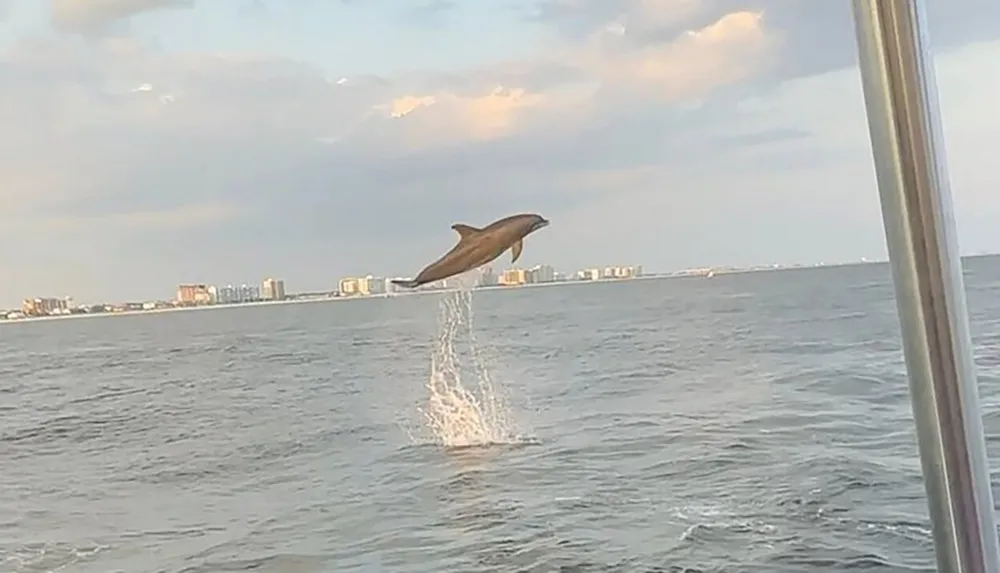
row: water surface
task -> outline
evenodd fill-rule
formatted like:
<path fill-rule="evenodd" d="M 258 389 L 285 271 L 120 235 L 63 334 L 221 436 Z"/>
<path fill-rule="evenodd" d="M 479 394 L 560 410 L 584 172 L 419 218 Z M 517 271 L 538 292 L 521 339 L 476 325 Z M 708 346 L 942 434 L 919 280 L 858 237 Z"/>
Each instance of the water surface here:
<path fill-rule="evenodd" d="M 514 427 L 525 438 L 483 447 L 447 448 L 420 437 L 440 295 L 0 325 L 0 571 L 77 573 L 142 572 L 690 572 L 933 571 L 933 556 L 888 266 L 868 266 L 537 288 L 474 293 L 475 334 L 493 359 L 488 372 L 508 395 Z M 997 458 L 1000 423 L 1000 258 L 966 260 L 969 299 L 991 455 Z"/>

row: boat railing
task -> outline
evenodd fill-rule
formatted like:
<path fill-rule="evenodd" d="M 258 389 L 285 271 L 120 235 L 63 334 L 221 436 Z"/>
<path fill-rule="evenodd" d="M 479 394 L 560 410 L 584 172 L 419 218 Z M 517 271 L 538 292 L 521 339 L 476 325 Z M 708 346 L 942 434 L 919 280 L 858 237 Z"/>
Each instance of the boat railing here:
<path fill-rule="evenodd" d="M 853 0 L 862 82 L 886 238 L 890 258 L 922 468 L 939 573 L 1000 573 L 1000 555 L 968 318 L 945 155 L 933 63 L 928 49 L 926 15 L 921 0 Z"/>

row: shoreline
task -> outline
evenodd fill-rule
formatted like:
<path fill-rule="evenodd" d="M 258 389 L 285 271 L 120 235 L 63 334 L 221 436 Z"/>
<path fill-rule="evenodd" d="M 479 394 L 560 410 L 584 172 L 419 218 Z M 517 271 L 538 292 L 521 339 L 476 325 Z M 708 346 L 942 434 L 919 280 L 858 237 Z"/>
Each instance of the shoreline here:
<path fill-rule="evenodd" d="M 316 303 L 328 303 L 382 299 L 410 296 L 419 296 L 457 291 L 459 288 L 442 288 L 356 296 L 302 298 L 289 300 L 220 304 L 186 307 L 174 307 L 114 312 L 86 313 L 6 319 L 0 319 L 0 325 L 41 322 L 49 321 L 147 315 L 193 311 L 202 311 Z M 588 285 L 650 280 L 689 279 L 708 279 L 708 272 L 693 272 L 681 274 L 655 274 L 626 278 L 602 278 L 591 280 L 569 280 L 508 286 L 496 285 L 476 288 L 472 291 L 514 291 L 524 288 L 545 288 L 564 287 L 574 285 Z M 713 277 L 718 277 L 723 275 L 816 269 L 872 264 L 886 264 L 886 260 L 807 266 L 768 267 L 743 269 L 724 269 L 712 270 Z"/>
<path fill-rule="evenodd" d="M 184 307 L 173 307 L 142 310 L 129 310 L 117 312 L 105 312 L 42 316 L 11 319 L 0 319 L 0 325 L 79 319 L 89 319 L 201 311 L 248 308 L 271 306 L 319 303 L 331 303 L 385 299 L 400 297 L 419 296 L 457 291 L 459 288 L 441 288 L 368 295 L 336 297 L 322 297 L 239 303 L 219 304 Z M 592 280 L 578 280 L 528 284 L 512 286 L 493 285 L 485 287 L 477 287 L 473 291 L 511 291 L 526 288 L 534 288 L 564 286 L 580 284 L 589 284 L 608 283 L 675 278 L 696 277 L 700 275 L 650 275 L 630 278 L 612 278 Z"/>

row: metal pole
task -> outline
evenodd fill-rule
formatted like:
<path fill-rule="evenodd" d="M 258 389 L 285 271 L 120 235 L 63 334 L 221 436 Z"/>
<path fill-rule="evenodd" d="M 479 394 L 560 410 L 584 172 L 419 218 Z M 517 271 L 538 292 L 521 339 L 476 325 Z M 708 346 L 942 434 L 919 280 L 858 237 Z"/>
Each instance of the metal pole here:
<path fill-rule="evenodd" d="M 926 44 L 926 17 L 920 0 L 853 0 L 862 81 L 883 217 L 894 282 L 914 414 L 939 573 L 1000 573 L 1000 558 L 971 343 L 962 274 L 943 145 L 933 66 Z"/>

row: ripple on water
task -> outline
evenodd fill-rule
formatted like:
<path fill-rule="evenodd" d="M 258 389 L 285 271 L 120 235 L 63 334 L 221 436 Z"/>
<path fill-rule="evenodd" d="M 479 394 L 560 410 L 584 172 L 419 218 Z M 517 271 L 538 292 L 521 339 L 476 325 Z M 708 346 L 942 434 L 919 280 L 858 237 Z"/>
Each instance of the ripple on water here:
<path fill-rule="evenodd" d="M 338 302 L 0 326 L 0 571 L 61 573 L 265 571 L 550 572 L 710 572 L 933 571 L 933 553 L 887 267 L 865 267 L 602 284 L 475 293 L 475 340 L 442 313 L 438 294 L 342 304 Z M 967 280 L 990 453 L 1000 452 L 1000 372 L 994 359 L 1000 313 L 1000 266 L 992 261 Z M 464 420 L 465 438 L 453 427 L 435 435 L 424 416 L 433 392 L 453 398 L 439 402 L 438 421 Z M 432 359 L 449 327 L 455 360 L 438 351 L 441 385 L 428 389 Z"/>

